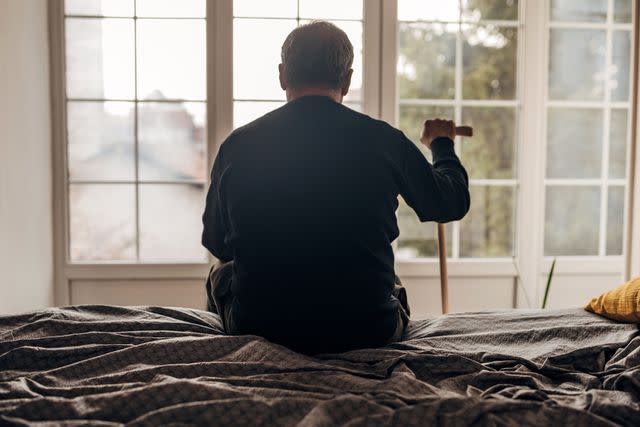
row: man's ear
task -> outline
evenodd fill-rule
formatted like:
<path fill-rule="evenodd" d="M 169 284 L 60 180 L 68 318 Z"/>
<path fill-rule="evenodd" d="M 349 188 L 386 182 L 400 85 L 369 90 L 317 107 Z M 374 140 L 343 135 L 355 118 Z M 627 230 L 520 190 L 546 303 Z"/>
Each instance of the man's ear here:
<path fill-rule="evenodd" d="M 279 64 L 278 68 L 279 70 L 279 76 L 280 88 L 281 86 L 282 90 L 286 90 L 287 88 L 287 83 L 285 77 L 285 71 L 284 66 L 283 64 Z"/>
<path fill-rule="evenodd" d="M 342 85 L 341 91 L 342 97 L 346 96 L 349 90 L 353 73 L 353 69 L 350 69 L 347 74 Z"/>

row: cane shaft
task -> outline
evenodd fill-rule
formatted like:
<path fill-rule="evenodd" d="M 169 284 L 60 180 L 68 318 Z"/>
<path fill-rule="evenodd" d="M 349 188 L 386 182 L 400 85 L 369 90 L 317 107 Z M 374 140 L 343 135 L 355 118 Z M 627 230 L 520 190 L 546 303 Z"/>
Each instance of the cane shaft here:
<path fill-rule="evenodd" d="M 448 281 L 447 262 L 446 239 L 445 225 L 438 222 L 438 246 L 439 262 L 440 274 L 441 294 L 442 310 L 443 314 L 447 314 L 449 310 L 448 291 Z"/>

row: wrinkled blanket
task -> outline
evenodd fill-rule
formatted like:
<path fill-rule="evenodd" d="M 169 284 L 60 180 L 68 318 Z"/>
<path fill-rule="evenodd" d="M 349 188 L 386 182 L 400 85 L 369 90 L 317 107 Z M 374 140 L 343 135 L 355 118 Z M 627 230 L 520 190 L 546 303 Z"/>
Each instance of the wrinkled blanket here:
<path fill-rule="evenodd" d="M 300 425 L 304 426 L 439 425 L 453 426 L 472 425 L 640 425 L 640 339 L 637 326 L 610 321 L 579 309 L 506 311 L 454 314 L 411 323 L 405 341 L 385 347 L 309 357 L 254 336 L 224 336 L 217 315 L 197 310 L 157 307 L 74 306 L 0 318 L 0 424 L 28 424 L 37 422 L 72 425 Z"/>

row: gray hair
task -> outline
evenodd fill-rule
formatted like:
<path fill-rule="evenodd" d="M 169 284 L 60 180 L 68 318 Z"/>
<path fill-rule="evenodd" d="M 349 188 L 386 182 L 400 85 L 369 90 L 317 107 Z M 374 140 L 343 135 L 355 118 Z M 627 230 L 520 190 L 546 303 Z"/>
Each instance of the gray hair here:
<path fill-rule="evenodd" d="M 314 21 L 308 24 L 298 27 L 289 34 L 282 47 L 281 56 L 285 77 L 287 84 L 293 88 L 298 88 L 314 86 L 327 87 L 334 89 L 340 88 L 344 82 L 351 68 L 354 57 L 353 47 L 345 32 L 333 24 L 325 21 Z"/>

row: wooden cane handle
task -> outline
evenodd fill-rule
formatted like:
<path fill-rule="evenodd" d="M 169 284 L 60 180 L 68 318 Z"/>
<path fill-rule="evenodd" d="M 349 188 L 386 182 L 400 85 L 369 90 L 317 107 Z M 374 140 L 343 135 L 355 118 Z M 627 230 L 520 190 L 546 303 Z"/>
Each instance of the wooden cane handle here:
<path fill-rule="evenodd" d="M 469 126 L 460 126 L 456 127 L 456 135 L 462 136 L 469 137 L 473 136 L 473 128 Z"/>

